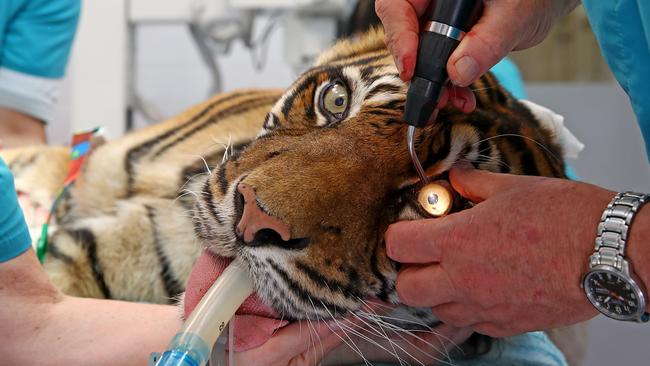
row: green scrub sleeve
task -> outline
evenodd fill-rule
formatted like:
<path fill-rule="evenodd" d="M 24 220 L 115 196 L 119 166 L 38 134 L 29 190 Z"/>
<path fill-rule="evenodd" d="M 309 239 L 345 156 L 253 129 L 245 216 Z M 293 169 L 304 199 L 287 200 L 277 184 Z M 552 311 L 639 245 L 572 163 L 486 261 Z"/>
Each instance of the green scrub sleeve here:
<path fill-rule="evenodd" d="M 0 263 L 14 258 L 26 251 L 31 245 L 31 238 L 22 212 L 18 203 L 12 174 L 2 159 L 0 159 Z"/>

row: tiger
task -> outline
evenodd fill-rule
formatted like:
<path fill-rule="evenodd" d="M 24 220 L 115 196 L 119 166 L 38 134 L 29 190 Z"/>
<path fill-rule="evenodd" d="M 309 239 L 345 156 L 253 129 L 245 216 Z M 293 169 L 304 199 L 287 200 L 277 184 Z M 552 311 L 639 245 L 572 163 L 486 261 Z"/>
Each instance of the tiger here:
<path fill-rule="evenodd" d="M 204 248 L 221 257 L 238 258 L 251 273 L 258 296 L 287 320 L 319 319 L 355 313 L 369 297 L 400 305 L 395 285 L 399 264 L 387 258 L 383 236 L 390 223 L 429 217 L 419 206 L 415 196 L 420 184 L 405 145 L 406 125 L 402 120 L 407 84 L 401 78 L 386 45 L 382 28 L 374 28 L 357 39 L 343 39 L 321 54 L 314 65 L 285 90 L 248 89 L 221 94 L 192 107 L 177 116 L 96 147 L 56 215 L 57 226 L 50 234 L 44 267 L 54 283 L 66 293 L 78 296 L 171 304 L 181 296 L 195 260 Z M 562 149 L 553 131 L 539 121 L 530 108 L 510 95 L 489 72 L 471 86 L 476 96 L 476 110 L 468 115 L 449 107 L 441 109 L 436 123 L 426 125 L 416 133 L 416 150 L 428 177 L 445 180 L 449 169 L 460 161 L 491 172 L 566 178 Z M 49 158 L 65 159 L 66 150 L 44 147 L 25 154 L 1 152 L 16 175 L 16 187 L 29 186 L 21 177 L 36 177 Z M 405 307 L 410 316 L 429 327 L 438 323 L 429 311 Z M 21 167 L 20 160 L 33 162 L 35 167 Z"/>

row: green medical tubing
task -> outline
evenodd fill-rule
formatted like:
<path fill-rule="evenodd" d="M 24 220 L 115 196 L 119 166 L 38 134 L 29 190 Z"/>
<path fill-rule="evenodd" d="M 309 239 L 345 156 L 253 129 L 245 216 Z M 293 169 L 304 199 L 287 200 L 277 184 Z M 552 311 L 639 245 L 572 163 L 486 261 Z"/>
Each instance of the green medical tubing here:
<path fill-rule="evenodd" d="M 154 366 L 203 366 L 208 362 L 211 350 L 219 336 L 244 300 L 253 292 L 253 283 L 246 268 L 236 259 L 223 272 L 210 288 L 188 318 L 180 332 L 176 334 L 170 343 L 167 350 L 163 352 L 160 359 L 156 362 Z"/>

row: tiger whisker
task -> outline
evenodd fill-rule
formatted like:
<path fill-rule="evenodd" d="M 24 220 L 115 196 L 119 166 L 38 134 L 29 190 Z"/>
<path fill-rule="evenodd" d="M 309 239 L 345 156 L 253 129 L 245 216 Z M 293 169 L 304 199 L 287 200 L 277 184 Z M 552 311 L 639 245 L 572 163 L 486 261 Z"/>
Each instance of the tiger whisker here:
<path fill-rule="evenodd" d="M 197 157 L 202 160 L 207 171 L 209 175 L 212 175 L 212 172 L 206 160 L 203 156 L 199 155 L 188 155 L 190 156 Z"/>
<path fill-rule="evenodd" d="M 361 315 L 362 316 L 367 319 L 373 321 L 380 328 L 386 339 L 389 339 L 390 344 L 394 351 L 397 352 L 395 349 L 395 345 L 392 341 L 384 329 L 388 328 L 384 325 L 387 322 L 380 322 L 381 319 L 376 317 L 369 317 L 367 312 L 361 310 L 355 315 L 358 319 Z M 371 307 L 367 301 L 357 296 L 356 298 L 363 304 L 374 314 L 378 316 L 379 314 Z M 389 310 L 393 309 L 389 306 L 385 305 L 378 302 L 372 302 L 376 305 L 380 305 Z M 399 362 L 400 360 L 400 365 L 402 365 L 402 361 L 398 358 Z"/>
<path fill-rule="evenodd" d="M 326 326 L 335 334 L 351 349 L 364 360 L 365 365 L 372 365 L 366 358 L 363 354 L 361 350 L 354 343 L 354 342 L 343 327 L 341 327 L 342 324 L 333 316 L 326 306 L 325 309 L 335 323 L 340 327 L 348 341 L 347 341 L 340 335 L 334 330 L 333 330 L 327 322 L 325 322 Z M 311 297 L 308 298 L 314 310 L 314 313 L 318 313 Z"/>
<path fill-rule="evenodd" d="M 310 342 L 308 343 L 312 346 L 315 345 L 314 338 L 314 336 L 318 337 L 317 332 L 309 317 L 306 317 L 307 324 L 309 331 L 309 336 Z M 314 364 L 317 364 L 317 361 L 315 353 L 314 356 Z M 321 348 L 322 346 L 322 341 L 321 343 Z"/>
<path fill-rule="evenodd" d="M 436 358 L 436 357 L 419 348 L 413 343 L 400 334 L 395 332 L 389 329 L 390 333 L 395 333 L 402 341 L 407 343 L 407 344 L 426 356 L 437 361 L 443 361 Z M 403 347 L 394 340 L 387 336 L 386 339 L 390 340 L 390 344 L 395 346 L 409 358 L 414 361 L 423 366 L 426 365 Z M 397 354 L 396 357 L 400 363 L 400 365 L 410 365 L 411 363 L 405 360 L 402 360 Z M 382 324 L 376 323 L 382 328 L 383 328 Z"/>
<path fill-rule="evenodd" d="M 544 145 L 536 140 L 527 136 L 526 136 L 519 134 L 500 134 L 498 135 L 492 136 L 478 141 L 473 144 L 474 145 L 479 144 L 482 142 L 487 141 L 501 137 L 517 137 L 525 139 L 530 141 L 536 144 L 541 148 L 550 156 L 554 158 L 557 162 L 561 162 L 561 159 L 560 159 Z"/>
<path fill-rule="evenodd" d="M 393 351 L 388 350 L 382 346 L 375 342 L 371 342 L 373 343 L 377 346 L 385 350 L 396 357 L 400 363 L 400 365 L 403 365 L 402 361 L 397 353 L 395 349 L 395 345 L 388 335 L 384 332 L 383 336 L 377 332 L 377 335 L 386 339 L 389 343 L 390 344 Z M 368 305 L 364 300 L 357 296 L 355 296 L 356 299 L 367 306 L 369 306 Z M 329 285 L 325 282 L 322 283 L 331 291 L 331 289 Z M 371 325 L 366 323 L 373 331 L 376 331 Z M 355 317 L 359 318 L 353 311 L 352 313 Z M 326 308 L 323 303 L 324 308 L 327 310 L 327 308 Z M 381 324 L 380 326 L 379 324 L 380 328 L 381 330 Z"/>
<path fill-rule="evenodd" d="M 321 358 L 325 355 L 325 351 L 323 347 L 322 340 L 319 338 L 321 353 L 320 351 L 321 357 Z M 321 316 L 317 314 L 316 315 L 316 320 L 320 322 L 325 322 L 325 319 Z M 315 364 L 316 364 L 318 360 L 315 360 Z"/>
<path fill-rule="evenodd" d="M 455 346 L 455 348 L 460 349 L 458 345 L 450 339 L 435 331 L 433 328 L 422 322 L 407 319 L 397 318 L 379 314 L 374 311 L 372 307 L 368 306 L 368 303 L 372 303 L 376 305 L 380 305 L 390 309 L 393 309 L 386 305 L 372 301 L 366 301 L 358 297 L 356 298 L 367 306 L 372 313 L 372 314 L 365 311 L 359 311 L 359 314 L 371 317 L 377 322 L 380 322 L 391 328 L 395 331 L 404 331 L 411 334 L 418 339 L 424 342 L 429 344 L 435 348 L 435 346 L 429 343 L 423 339 L 412 332 L 398 327 L 397 325 L 386 322 L 383 318 L 400 322 L 410 323 L 415 324 L 427 329 L 420 332 L 429 333 L 434 335 L 439 338 L 443 338 Z M 449 356 L 445 349 L 448 359 Z"/>
<path fill-rule="evenodd" d="M 511 166 L 502 160 L 498 158 L 493 157 L 481 154 L 479 154 L 477 159 L 476 160 L 472 160 L 465 158 L 458 159 L 461 161 L 466 161 L 470 163 L 487 163 L 491 162 L 496 164 L 500 166 L 503 166 L 507 168 L 512 171 L 512 170 Z"/>
<path fill-rule="evenodd" d="M 436 351 L 441 351 L 437 346 L 414 333 L 413 331 L 402 329 L 397 326 L 393 324 L 388 323 L 367 313 L 362 314 L 370 318 L 378 324 L 381 324 L 397 335 L 402 340 L 407 343 L 426 356 L 441 363 L 451 365 L 450 363 L 441 358 L 427 352 L 422 349 L 406 338 L 400 333 L 406 333 L 410 336 L 429 346 Z M 421 331 L 424 332 L 430 333 L 440 340 L 442 336 L 438 333 L 431 330 L 432 331 Z M 450 360 L 449 354 L 444 344 L 442 348 L 446 359 Z"/>
<path fill-rule="evenodd" d="M 396 333 L 399 337 L 424 354 L 437 361 L 444 362 L 445 361 L 420 349 L 407 339 L 399 334 L 398 331 L 402 331 L 407 333 L 418 340 L 430 346 L 435 350 L 438 351 L 437 347 L 411 331 L 399 328 L 396 324 L 391 324 L 383 320 L 381 315 L 377 314 L 371 307 L 369 307 L 366 301 L 357 297 L 361 302 L 365 304 L 372 314 L 365 311 L 360 311 L 359 315 L 373 321 L 381 327 L 391 330 Z M 437 337 L 440 336 L 432 328 L 422 323 L 420 325 L 428 329 L 431 333 Z M 447 351 L 445 347 L 443 347 L 447 359 L 450 359 Z M 399 321 L 405 321 L 404 319 L 392 318 L 393 319 Z M 385 317 L 390 318 L 392 317 Z"/>
<path fill-rule="evenodd" d="M 377 324 L 383 335 L 386 339 L 390 339 L 384 328 L 380 323 L 376 322 L 375 323 Z M 370 309 L 374 314 L 374 310 L 369 306 L 367 302 L 357 296 L 355 296 L 356 298 L 360 300 L 362 304 L 363 304 Z M 393 343 L 394 342 L 389 342 L 390 345 L 395 355 L 397 352 Z M 355 317 L 356 317 L 361 320 L 364 324 L 368 324 L 358 315 L 359 314 L 353 313 Z M 373 329 L 371 325 L 367 325 L 370 326 L 372 330 Z M 400 361 L 400 365 L 402 365 L 401 359 Z"/>
<path fill-rule="evenodd" d="M 492 87 L 476 88 L 474 89 L 470 88 L 471 91 L 480 91 L 492 89 L 496 89 L 498 87 L 494 86 L 490 86 Z"/>
<path fill-rule="evenodd" d="M 371 338 L 354 329 L 353 327 L 358 325 L 347 319 L 341 319 L 351 324 L 351 325 L 340 324 L 346 327 L 351 333 L 365 341 L 376 346 L 394 356 L 402 366 L 403 364 L 409 365 L 411 364 L 405 361 L 400 358 L 399 354 L 388 349 Z M 425 366 L 424 364 L 417 360 L 407 351 L 402 347 L 395 343 L 393 340 L 388 337 L 384 338 L 392 345 L 396 346 L 398 348 L 403 352 L 413 359 L 414 359 L 423 366 Z"/>
<path fill-rule="evenodd" d="M 334 316 L 329 310 L 321 300 L 321 305 L 322 303 L 323 307 L 334 321 L 338 323 L 337 324 L 341 325 L 340 322 L 338 322 Z M 328 288 L 328 290 L 332 291 L 332 290 L 329 285 L 325 281 L 321 282 Z M 317 313 L 317 312 L 313 303 L 312 301 L 312 305 L 314 308 L 315 313 Z M 391 353 L 392 354 L 394 354 L 399 360 L 399 356 L 395 353 Z M 374 343 L 378 346 L 383 348 L 381 345 Z M 390 353 L 387 349 L 386 351 Z M 387 339 L 388 339 L 387 335 L 386 338 Z M 311 302 L 311 297 L 310 300 Z M 401 361 L 400 364 L 401 366 Z"/>
<path fill-rule="evenodd" d="M 386 319 L 409 323 L 417 325 L 431 330 L 432 328 L 423 322 L 416 321 L 414 320 L 397 318 L 379 314 L 374 311 L 369 305 L 371 304 L 375 306 L 379 306 L 389 310 L 393 310 L 394 308 L 390 306 L 376 301 L 370 300 L 366 300 L 356 297 L 357 299 L 365 305 L 372 311 L 372 315 L 382 318 L 386 318 Z M 368 314 L 367 312 L 361 312 Z"/>
<path fill-rule="evenodd" d="M 512 167 L 507 163 L 501 159 L 482 154 L 479 154 L 478 156 L 480 159 L 479 163 L 480 162 L 492 162 L 496 163 L 501 166 L 503 166 L 507 168 L 512 171 Z"/>
<path fill-rule="evenodd" d="M 189 190 L 185 190 L 173 200 L 173 203 L 175 203 L 180 199 L 190 194 L 194 195 L 197 199 L 199 196 L 196 192 Z"/>
<path fill-rule="evenodd" d="M 224 151 L 223 152 L 221 164 L 225 163 L 229 158 L 232 153 L 233 149 L 232 139 L 232 135 L 229 134 L 227 144 L 213 136 L 211 138 L 215 145 L 218 145 L 222 147 Z M 231 150 L 229 154 L 229 149 Z"/>
<path fill-rule="evenodd" d="M 376 317 L 408 323 L 418 324 L 416 325 L 424 326 L 428 330 L 418 330 L 418 332 L 427 333 L 435 335 L 435 336 L 444 338 L 446 341 L 450 341 L 456 348 L 460 349 L 460 347 L 454 343 L 448 338 L 443 335 L 439 332 L 436 331 L 432 328 L 426 325 L 407 319 L 401 319 L 383 315 L 370 315 Z M 403 329 L 393 324 L 387 322 L 382 319 L 388 327 L 392 328 L 395 332 L 402 332 L 411 333 L 413 332 L 407 329 Z M 369 315 L 371 314 L 366 313 L 365 314 Z"/>
<path fill-rule="evenodd" d="M 373 366 L 365 357 L 361 351 L 354 343 L 351 339 L 346 333 L 345 329 L 342 328 L 337 320 L 333 318 L 333 320 L 344 334 L 348 340 L 344 339 L 337 331 L 330 326 L 328 322 L 325 322 L 325 325 L 345 344 L 354 352 L 364 360 L 365 365 Z"/>
<path fill-rule="evenodd" d="M 389 344 L 392 350 L 388 352 L 395 356 L 400 364 L 400 366 L 404 364 L 399 356 L 395 347 L 395 344 L 385 331 L 385 328 L 380 324 L 376 322 L 375 323 L 379 329 L 378 330 L 370 324 L 357 314 L 353 313 L 354 316 L 374 332 L 378 336 L 384 338 L 389 341 Z"/>

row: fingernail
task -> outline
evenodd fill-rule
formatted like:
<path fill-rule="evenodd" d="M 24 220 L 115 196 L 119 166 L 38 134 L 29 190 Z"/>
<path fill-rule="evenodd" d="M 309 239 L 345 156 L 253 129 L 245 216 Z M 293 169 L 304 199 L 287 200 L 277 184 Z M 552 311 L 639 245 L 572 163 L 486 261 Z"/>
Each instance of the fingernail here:
<path fill-rule="evenodd" d="M 476 79 L 479 75 L 479 66 L 475 59 L 469 56 L 464 56 L 455 62 L 454 66 L 461 80 L 455 80 L 463 86 L 467 86 Z"/>
<path fill-rule="evenodd" d="M 398 71 L 398 74 L 401 78 L 403 71 L 403 65 L 399 57 L 395 56 L 394 57 L 394 62 Z"/>
<path fill-rule="evenodd" d="M 467 100 L 462 98 L 458 98 L 459 102 L 460 111 L 465 112 L 465 108 L 468 102 Z"/>

